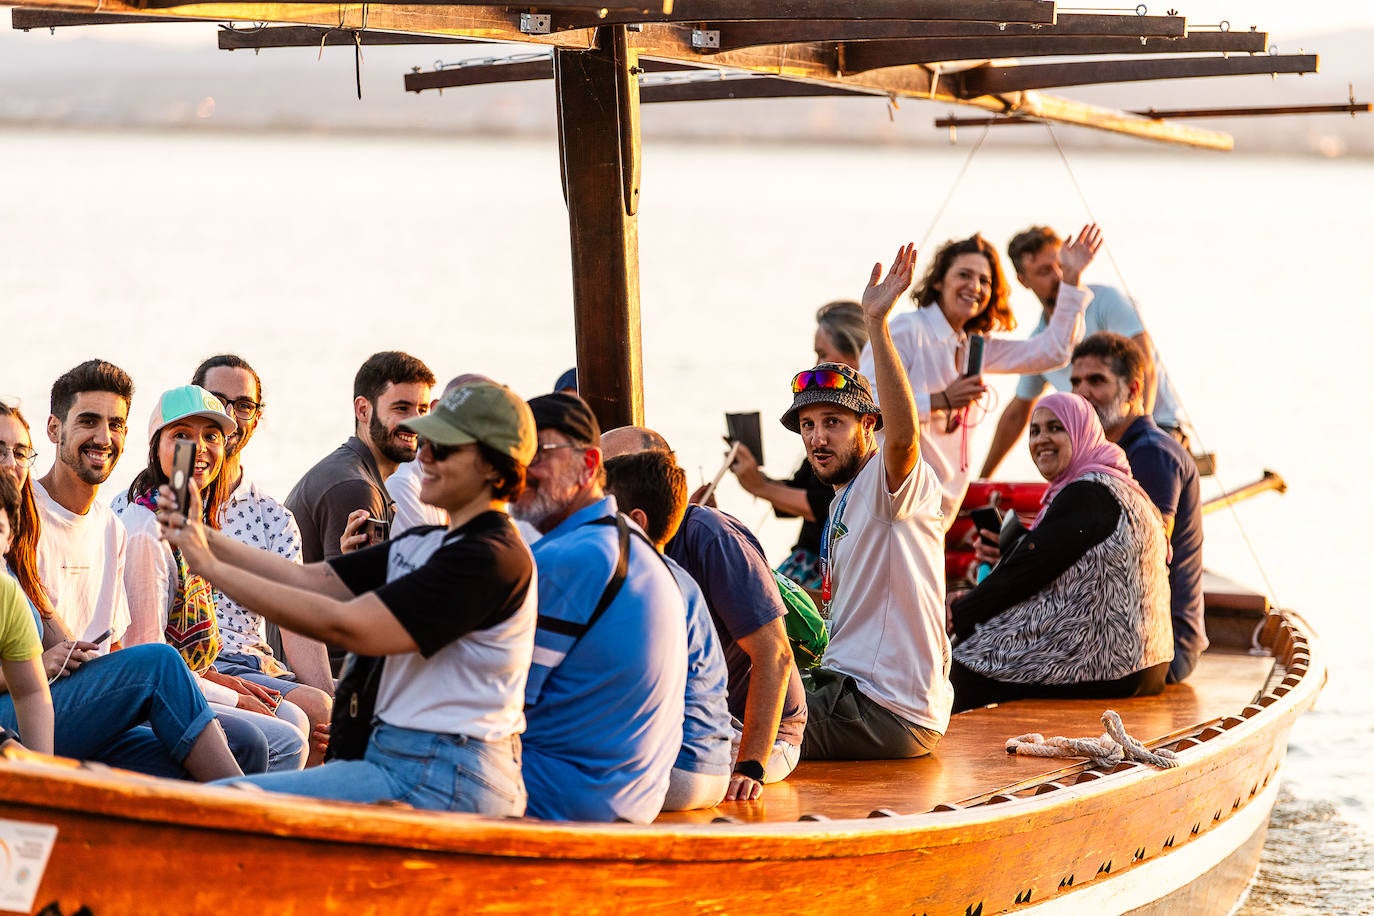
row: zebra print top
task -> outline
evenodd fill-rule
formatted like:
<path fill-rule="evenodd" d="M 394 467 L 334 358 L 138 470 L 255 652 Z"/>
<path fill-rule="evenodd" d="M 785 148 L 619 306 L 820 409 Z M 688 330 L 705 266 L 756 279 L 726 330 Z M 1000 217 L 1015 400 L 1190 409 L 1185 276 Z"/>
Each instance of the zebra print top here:
<path fill-rule="evenodd" d="M 1067 684 L 1116 679 L 1172 659 L 1173 645 L 1163 526 L 1157 508 L 1133 488 L 1104 474 L 1087 474 L 1080 480 L 1105 487 L 1121 509 L 1114 529 L 1039 590 L 990 617 L 954 648 L 953 658 L 984 677 L 1015 683 Z"/>

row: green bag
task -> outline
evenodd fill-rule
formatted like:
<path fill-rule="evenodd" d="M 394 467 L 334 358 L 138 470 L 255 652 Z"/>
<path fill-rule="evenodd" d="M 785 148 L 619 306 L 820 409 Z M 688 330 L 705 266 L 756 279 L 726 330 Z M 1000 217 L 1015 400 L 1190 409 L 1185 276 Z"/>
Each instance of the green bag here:
<path fill-rule="evenodd" d="M 829 640 L 829 635 L 825 620 L 821 616 L 808 593 L 788 577 L 774 571 L 774 576 L 787 611 L 784 624 L 799 669 L 805 670 L 819 665 Z"/>

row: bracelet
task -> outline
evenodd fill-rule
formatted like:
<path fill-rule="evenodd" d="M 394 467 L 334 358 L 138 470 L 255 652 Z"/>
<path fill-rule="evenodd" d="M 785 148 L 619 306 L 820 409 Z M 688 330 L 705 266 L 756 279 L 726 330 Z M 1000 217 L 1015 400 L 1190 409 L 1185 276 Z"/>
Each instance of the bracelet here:
<path fill-rule="evenodd" d="M 745 776 L 755 781 L 762 783 L 765 778 L 765 769 L 762 763 L 756 760 L 741 760 L 736 763 L 733 772 L 736 774 Z"/>

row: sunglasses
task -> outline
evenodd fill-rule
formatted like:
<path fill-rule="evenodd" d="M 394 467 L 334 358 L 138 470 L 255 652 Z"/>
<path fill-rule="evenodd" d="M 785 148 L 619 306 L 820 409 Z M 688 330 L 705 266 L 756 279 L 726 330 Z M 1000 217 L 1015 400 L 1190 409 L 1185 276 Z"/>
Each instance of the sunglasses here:
<path fill-rule="evenodd" d="M 841 372 L 833 370 L 818 369 L 803 371 L 794 376 L 791 387 L 794 394 L 813 389 L 841 390 L 845 388 L 850 384 L 851 380 Z"/>
<path fill-rule="evenodd" d="M 421 436 L 417 436 L 417 452 L 428 445 L 433 462 L 442 462 L 461 449 L 463 445 L 443 445 Z"/>

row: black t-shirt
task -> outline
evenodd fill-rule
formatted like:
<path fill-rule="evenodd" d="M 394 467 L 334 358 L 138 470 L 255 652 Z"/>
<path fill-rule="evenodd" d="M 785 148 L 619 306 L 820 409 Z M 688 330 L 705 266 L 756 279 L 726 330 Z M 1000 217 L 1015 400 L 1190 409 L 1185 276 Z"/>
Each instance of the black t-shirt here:
<path fill-rule="evenodd" d="M 787 482 L 789 486 L 804 490 L 814 520 L 803 520 L 793 551 L 803 549 L 815 555 L 819 555 L 825 521 L 828 515 L 830 505 L 835 495 L 834 487 L 823 483 L 817 478 L 809 461 L 804 459 L 800 467 Z M 775 509 L 775 516 L 782 518 L 796 517 L 784 511 Z"/>
<path fill-rule="evenodd" d="M 374 591 L 411 636 L 426 658 L 468 633 L 497 626 L 515 614 L 523 604 L 534 576 L 533 562 L 516 529 L 504 512 L 489 511 L 479 514 L 462 527 L 436 538 L 437 526 L 415 528 L 390 541 L 327 561 L 354 595 Z"/>

